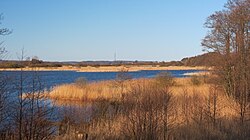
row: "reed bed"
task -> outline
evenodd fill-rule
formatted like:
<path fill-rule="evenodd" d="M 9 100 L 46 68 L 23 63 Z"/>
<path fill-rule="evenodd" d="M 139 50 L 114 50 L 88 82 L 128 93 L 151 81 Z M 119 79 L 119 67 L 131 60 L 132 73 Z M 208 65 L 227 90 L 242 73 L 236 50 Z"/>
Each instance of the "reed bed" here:
<path fill-rule="evenodd" d="M 104 81 L 86 84 L 87 85 L 78 85 L 77 83 L 67 84 L 56 86 L 52 88 L 50 92 L 48 92 L 47 97 L 51 99 L 62 101 L 72 101 L 87 102 L 91 102 L 101 100 L 120 100 L 124 94 L 128 93 L 128 92 L 133 84 L 143 82 L 141 81 L 148 82 L 151 80 L 146 81 L 146 80 L 141 79 L 139 80 L 131 80 L 122 82 L 118 81 Z"/>
<path fill-rule="evenodd" d="M 102 100 L 111 101 L 121 101 L 124 95 L 129 96 L 131 88 L 133 88 L 134 85 L 143 84 L 145 85 L 154 83 L 156 79 L 139 79 L 135 80 L 130 80 L 122 82 L 116 81 L 105 81 L 86 84 L 81 86 L 75 83 L 71 84 L 67 84 L 56 86 L 45 96 L 55 101 L 59 105 L 66 105 L 79 104 L 83 105 L 88 103 L 102 101 Z M 222 93 L 221 89 L 214 89 L 213 85 L 207 84 L 203 82 L 198 85 L 194 85 L 191 78 L 174 78 L 174 85 L 170 86 L 169 90 L 175 98 L 180 105 L 186 102 L 185 97 L 189 100 L 194 97 L 199 97 L 199 104 L 207 104 L 207 100 L 211 98 L 216 97 L 217 102 L 217 106 L 221 106 L 219 110 L 222 116 L 229 116 L 234 117 L 237 110 L 231 109 L 237 106 L 232 100 L 228 98 Z M 216 95 L 213 94 L 212 90 L 216 90 Z"/>
<path fill-rule="evenodd" d="M 52 88 L 51 92 L 48 93 L 49 98 L 58 100 L 73 101 L 94 101 L 100 99 L 116 99 L 120 96 L 117 91 L 116 93 L 116 88 L 114 88 L 112 87 L 110 82 L 100 82 L 98 83 L 94 83 L 88 84 L 84 86 L 80 86 L 75 84 L 66 84 L 57 86 L 53 88 Z"/>
<path fill-rule="evenodd" d="M 138 80 L 116 81 L 107 81 L 92 83 L 80 86 L 77 83 L 55 86 L 48 95 L 48 97 L 60 103 L 57 105 L 75 105 L 90 106 L 94 108 L 91 112 L 95 114 L 91 121 L 78 124 L 71 124 L 74 129 L 70 132 L 57 138 L 59 139 L 77 137 L 80 135 L 81 138 L 87 136 L 93 139 L 127 139 L 123 136 L 132 136 L 131 129 L 138 129 L 133 125 L 140 126 L 144 126 L 144 123 L 150 125 L 149 122 L 156 122 L 156 127 L 161 130 L 163 122 L 164 110 L 162 113 L 161 103 L 164 96 L 156 89 L 163 85 L 151 86 L 157 83 L 157 79 L 136 79 Z M 235 120 L 239 115 L 238 106 L 232 99 L 228 98 L 223 94 L 223 90 L 213 84 L 209 84 L 201 80 L 199 84 L 193 82 L 193 78 L 174 78 L 174 84 L 168 87 L 166 95 L 167 94 L 171 96 L 171 101 L 168 105 L 168 123 L 167 127 L 171 129 L 170 133 L 180 138 L 182 133 L 186 133 L 198 137 L 202 136 L 203 130 L 219 137 L 222 137 L 220 127 L 224 129 L 229 129 L 236 124 L 234 124 Z M 80 115 L 69 113 L 69 116 L 80 116 L 86 116 L 90 115 L 89 112 L 83 112 L 84 115 Z M 237 130 L 237 126 L 231 130 Z M 215 123 L 211 118 L 211 117 L 215 119 Z M 217 112 L 212 116 L 213 112 Z M 138 135 L 142 134 L 138 131 Z M 94 111 L 100 111 L 98 113 Z"/>
<path fill-rule="evenodd" d="M 51 99 L 70 101 L 93 101 L 102 99 L 109 100 L 119 100 L 122 96 L 122 94 L 128 94 L 131 89 L 134 85 L 142 83 L 146 84 L 153 83 L 155 79 L 136 79 L 138 80 L 134 80 L 124 81 L 123 83 L 115 81 L 106 81 L 91 83 L 81 86 L 77 85 L 76 83 L 70 84 L 59 85 L 52 88 L 50 92 L 46 95 Z M 186 93 L 184 94 L 192 95 L 195 91 L 195 93 L 199 93 L 203 96 L 208 96 L 209 90 L 209 89 L 211 85 L 203 83 L 197 86 L 192 84 L 191 78 L 175 78 L 174 81 L 175 84 L 169 88 L 171 92 L 172 92 L 174 96 L 179 96 L 183 94 L 184 91 Z"/>

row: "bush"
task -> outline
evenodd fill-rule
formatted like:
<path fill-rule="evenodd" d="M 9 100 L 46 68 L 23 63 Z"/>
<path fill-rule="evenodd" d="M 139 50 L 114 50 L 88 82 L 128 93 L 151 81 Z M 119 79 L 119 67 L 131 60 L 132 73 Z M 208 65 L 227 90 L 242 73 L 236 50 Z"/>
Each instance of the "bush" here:
<path fill-rule="evenodd" d="M 158 74 L 155 79 L 156 81 L 156 83 L 157 85 L 162 87 L 167 86 L 171 86 L 175 85 L 175 83 L 173 79 L 173 78 L 170 73 L 164 72 L 159 74 Z"/>
<path fill-rule="evenodd" d="M 201 81 L 200 77 L 196 76 L 197 75 L 193 75 L 192 77 L 191 75 L 191 83 L 196 86 L 201 85 L 202 81 Z"/>
<path fill-rule="evenodd" d="M 121 70 L 123 71 L 118 72 L 116 76 L 116 80 L 118 81 L 122 81 L 122 82 L 127 80 L 131 80 L 132 78 L 132 77 L 129 73 L 129 72 L 125 70 Z"/>
<path fill-rule="evenodd" d="M 75 80 L 75 84 L 80 87 L 85 87 L 88 83 L 87 79 L 84 77 L 80 77 Z"/>

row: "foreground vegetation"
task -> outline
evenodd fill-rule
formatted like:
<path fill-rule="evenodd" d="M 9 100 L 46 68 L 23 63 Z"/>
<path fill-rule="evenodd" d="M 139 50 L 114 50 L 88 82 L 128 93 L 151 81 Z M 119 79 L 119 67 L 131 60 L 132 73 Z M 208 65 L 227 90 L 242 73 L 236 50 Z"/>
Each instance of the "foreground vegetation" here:
<path fill-rule="evenodd" d="M 183 78 L 172 79 L 168 75 L 164 74 L 154 79 L 126 80 L 121 84 L 116 81 L 111 81 L 81 85 L 78 83 L 67 85 L 63 85 L 56 87 L 50 92 L 49 97 L 56 100 L 58 106 L 72 106 L 74 111 L 64 110 L 63 115 L 65 119 L 62 121 L 60 135 L 55 139 L 67 139 L 71 138 L 78 139 L 86 138 L 87 139 L 240 139 L 245 139 L 249 138 L 249 122 L 242 125 L 240 122 L 240 105 L 231 98 L 227 97 L 221 88 L 208 82 L 208 78 L 203 77 Z M 82 106 L 79 109 L 75 106 Z M 71 104 L 69 104 L 68 100 L 71 100 Z"/>

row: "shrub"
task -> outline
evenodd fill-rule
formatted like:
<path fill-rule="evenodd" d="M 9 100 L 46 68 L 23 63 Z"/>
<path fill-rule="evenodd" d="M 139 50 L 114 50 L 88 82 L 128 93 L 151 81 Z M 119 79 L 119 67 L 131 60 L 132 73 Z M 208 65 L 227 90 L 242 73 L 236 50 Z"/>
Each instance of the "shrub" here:
<path fill-rule="evenodd" d="M 123 70 L 121 71 L 119 71 L 116 76 L 116 80 L 118 81 L 122 81 L 131 80 L 132 78 L 132 76 L 127 72 L 129 71 Z"/>
<path fill-rule="evenodd" d="M 159 74 L 158 74 L 155 79 L 156 81 L 156 83 L 157 85 L 162 87 L 167 86 L 173 86 L 175 83 L 172 76 L 170 76 L 172 75 L 166 72 L 164 72 Z"/>
<path fill-rule="evenodd" d="M 201 81 L 200 77 L 196 76 L 197 75 L 193 75 L 192 77 L 191 75 L 191 83 L 196 86 L 201 85 L 202 81 Z"/>
<path fill-rule="evenodd" d="M 88 83 L 87 79 L 84 77 L 80 77 L 75 80 L 75 84 L 80 87 L 85 87 Z"/>

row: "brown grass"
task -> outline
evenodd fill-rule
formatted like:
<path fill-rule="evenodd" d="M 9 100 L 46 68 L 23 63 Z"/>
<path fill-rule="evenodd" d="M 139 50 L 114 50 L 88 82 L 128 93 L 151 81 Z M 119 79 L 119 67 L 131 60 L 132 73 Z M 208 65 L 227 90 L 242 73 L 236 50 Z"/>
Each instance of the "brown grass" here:
<path fill-rule="evenodd" d="M 134 82 L 135 83 L 145 81 L 141 79 L 139 80 L 130 80 L 123 83 L 119 83 L 115 81 L 104 81 L 100 82 L 92 83 L 82 86 L 80 86 L 74 83 L 72 84 L 67 84 L 56 86 L 46 95 L 51 99 L 54 99 L 60 101 L 66 101 L 85 102 L 91 102 L 101 100 L 120 100 L 122 96 L 121 91 L 122 85 L 120 84 L 123 84 L 124 88 L 123 92 L 126 93 L 130 89 Z"/>
<path fill-rule="evenodd" d="M 122 97 L 121 91 L 122 85 L 114 81 L 101 81 L 103 82 L 91 83 L 81 87 L 76 84 L 70 84 L 60 85 L 53 88 L 47 95 L 47 97 L 55 101 L 58 105 L 85 104 L 92 102 L 103 100 L 114 101 L 120 101 Z M 175 85 L 170 87 L 170 91 L 174 97 L 178 99 L 180 104 L 184 94 L 189 97 L 198 96 L 202 99 L 200 103 L 204 105 L 204 100 L 208 98 L 212 87 L 212 85 L 203 83 L 197 86 L 192 84 L 191 78 L 174 78 Z M 237 106 L 234 104 L 232 104 L 232 100 L 225 97 L 224 94 L 218 94 L 218 102 L 222 112 L 220 114 L 224 116 L 232 116 L 235 114 L 235 110 L 232 110 L 232 106 Z M 139 79 L 137 80 L 132 80 L 124 82 L 124 89 L 123 94 L 128 94 L 131 89 L 133 85 L 143 82 L 147 84 L 147 83 L 154 82 L 154 79 Z"/>
<path fill-rule="evenodd" d="M 84 86 L 85 87 L 81 87 L 75 84 L 70 84 L 60 85 L 53 88 L 49 94 L 48 93 L 49 98 L 53 99 L 69 101 L 94 101 L 100 99 L 116 99 L 120 96 L 114 87 L 111 86 L 112 81 L 105 81 L 107 82 L 102 82 L 89 84 Z"/>
<path fill-rule="evenodd" d="M 169 89 L 173 96 L 172 100 L 174 103 L 173 107 L 174 111 L 172 115 L 174 119 L 173 125 L 176 126 L 177 133 L 191 129 L 195 131 L 190 133 L 196 135 L 202 135 L 203 133 L 199 132 L 201 127 L 200 125 L 205 125 L 201 128 L 207 128 L 210 132 L 215 134 L 219 132 L 217 129 L 211 128 L 209 123 L 205 124 L 208 119 L 203 119 L 201 124 L 194 122 L 199 120 L 199 115 L 204 115 L 208 109 L 208 98 L 212 96 L 215 89 L 216 89 L 217 103 L 217 113 L 216 118 L 218 122 L 227 120 L 225 124 L 237 118 L 237 105 L 233 100 L 226 97 L 221 89 L 211 84 L 207 84 L 203 81 L 198 85 L 194 85 L 191 78 L 174 78 L 175 84 L 169 88 Z M 113 101 L 118 101 L 126 103 L 122 105 L 128 107 L 128 109 L 132 102 L 132 108 L 136 108 L 133 99 L 137 95 L 132 94 L 133 88 L 142 88 L 142 92 L 144 87 L 139 87 L 149 85 L 156 81 L 154 79 L 140 79 L 136 80 L 131 80 L 123 83 L 124 89 L 125 99 L 122 100 L 123 96 L 121 93 L 121 84 L 114 81 L 106 81 L 94 83 L 91 83 L 81 87 L 76 84 L 61 85 L 54 88 L 48 95 L 48 97 L 55 100 L 58 105 L 90 106 L 93 105 L 97 107 L 101 110 L 103 110 L 108 106 L 116 107 Z M 92 138 L 96 139 L 102 139 L 106 136 L 111 136 L 118 138 L 124 134 L 124 126 L 127 126 L 129 123 L 128 119 L 132 119 L 128 115 L 132 113 L 142 113 L 140 112 L 132 112 L 128 113 L 125 109 L 123 112 L 118 113 L 112 117 L 105 115 L 94 119 L 88 124 L 81 124 L 85 129 L 76 127 L 78 130 L 86 130 L 82 132 L 78 131 L 82 134 L 86 133 L 91 136 L 101 136 Z M 66 136 L 70 138 L 76 134 L 74 133 L 57 138 L 60 139 Z M 150 93 L 143 92 L 143 94 L 150 94 L 151 97 L 156 97 Z M 152 98 L 156 101 L 160 101 L 157 98 Z M 204 108 L 201 113 L 200 108 Z M 186 110 L 183 106 L 187 106 Z M 183 130 L 180 128 L 184 128 L 188 127 Z M 141 92 L 139 96 L 142 96 Z M 147 105 L 146 103 L 141 105 Z M 74 119 L 74 114 L 72 114 Z"/>
<path fill-rule="evenodd" d="M 118 100 L 122 97 L 121 92 L 121 85 L 115 81 L 103 81 L 101 82 L 91 83 L 81 87 L 76 84 L 66 84 L 57 86 L 52 89 L 47 96 L 52 99 L 71 101 L 93 101 L 101 99 L 110 100 Z M 175 85 L 170 87 L 170 91 L 172 92 L 174 96 L 178 96 L 182 95 L 185 89 L 188 95 L 192 95 L 194 92 L 199 93 L 203 96 L 208 96 L 210 84 L 204 84 L 204 83 L 198 86 L 193 85 L 190 78 L 175 78 L 174 81 L 175 81 Z M 144 82 L 148 83 L 153 82 L 153 79 L 140 79 L 136 80 L 124 81 L 124 93 L 126 93 L 130 90 L 133 85 Z"/>

